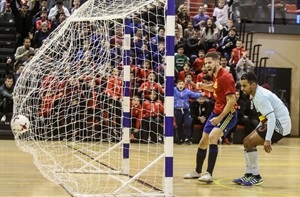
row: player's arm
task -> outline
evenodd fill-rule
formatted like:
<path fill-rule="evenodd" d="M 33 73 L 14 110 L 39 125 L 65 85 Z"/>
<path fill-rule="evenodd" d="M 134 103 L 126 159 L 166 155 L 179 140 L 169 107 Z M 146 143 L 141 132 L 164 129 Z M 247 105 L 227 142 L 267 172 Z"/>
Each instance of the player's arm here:
<path fill-rule="evenodd" d="M 234 109 L 234 106 L 236 102 L 235 94 L 230 94 L 226 95 L 226 101 L 227 101 L 223 111 L 222 112 L 222 113 L 218 116 L 222 119 Z"/>
<path fill-rule="evenodd" d="M 201 83 L 197 83 L 196 86 L 197 89 L 203 89 L 208 91 L 213 92 L 213 84 L 211 83 L 208 84 L 200 82 Z"/>

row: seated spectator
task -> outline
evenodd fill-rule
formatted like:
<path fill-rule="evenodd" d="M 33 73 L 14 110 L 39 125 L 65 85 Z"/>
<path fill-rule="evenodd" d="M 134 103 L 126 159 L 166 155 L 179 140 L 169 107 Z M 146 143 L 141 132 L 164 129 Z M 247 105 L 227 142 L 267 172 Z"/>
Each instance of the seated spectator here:
<path fill-rule="evenodd" d="M 229 65 L 228 60 L 227 61 L 226 57 L 222 56 L 220 60 L 221 67 L 226 70 L 230 73 L 231 73 L 235 81 L 236 81 L 236 71 L 234 65 Z"/>
<path fill-rule="evenodd" d="M 150 94 L 153 90 L 154 91 L 160 94 L 157 96 L 160 96 L 164 94 L 164 91 L 161 85 L 160 84 L 155 82 L 156 78 L 156 76 L 154 72 L 150 72 L 148 76 L 148 80 L 141 84 L 141 85 L 138 90 L 139 95 L 141 95 L 140 97 L 144 99 L 149 99 Z"/>
<path fill-rule="evenodd" d="M 147 60 L 145 60 L 142 68 L 140 69 L 139 70 L 137 78 L 137 81 L 140 85 L 146 81 L 147 81 L 148 77 L 149 74 L 153 72 L 152 65 L 151 67 L 151 62 Z"/>
<path fill-rule="evenodd" d="M 187 38 L 186 43 L 186 50 L 185 54 L 190 58 L 190 62 L 193 63 L 197 57 L 198 53 L 199 55 L 199 50 L 204 49 L 203 41 L 200 36 L 200 31 L 194 31 L 193 35 L 191 37 Z"/>
<path fill-rule="evenodd" d="M 150 142 L 156 143 L 158 142 L 162 142 L 163 134 L 163 125 L 162 127 L 163 121 L 164 107 L 162 101 L 160 101 L 157 97 L 157 93 L 154 91 L 152 91 L 149 96 L 149 100 L 145 100 L 142 105 L 143 112 L 141 138 L 142 136 L 142 143 L 146 143 L 148 142 L 149 134 L 150 136 Z"/>
<path fill-rule="evenodd" d="M 48 30 L 48 25 L 46 21 L 44 21 L 41 25 L 40 30 L 36 31 L 33 38 L 32 43 L 33 41 L 33 47 L 36 48 L 40 48 L 42 45 L 44 40 L 49 36 L 50 32 Z"/>
<path fill-rule="evenodd" d="M 185 63 L 182 71 L 179 72 L 178 76 L 178 80 L 184 81 L 186 76 L 189 74 L 192 76 L 192 81 L 196 81 L 196 79 L 195 75 L 193 71 L 191 71 L 190 66 L 190 64 L 189 63 Z"/>
<path fill-rule="evenodd" d="M 213 109 L 213 103 L 207 99 L 206 98 L 205 96 L 202 96 L 198 98 L 190 103 L 190 111 L 192 120 L 191 125 L 191 136 L 193 136 L 194 128 L 195 125 L 200 125 L 204 126 L 206 121 L 211 113 Z M 202 134 L 201 135 L 202 137 Z M 200 138 L 201 140 L 201 137 Z"/>
<path fill-rule="evenodd" d="M 23 46 L 18 47 L 14 56 L 16 61 L 20 61 L 24 62 L 28 60 L 28 56 L 31 54 L 34 54 L 34 48 L 30 47 L 31 45 L 31 41 L 29 37 L 28 37 L 24 39 Z"/>
<path fill-rule="evenodd" d="M 220 39 L 222 39 L 228 35 L 229 31 L 233 28 L 236 28 L 234 27 L 233 26 L 233 19 L 228 19 L 226 25 L 222 27 L 224 28 L 221 29 L 220 35 Z"/>
<path fill-rule="evenodd" d="M 69 10 L 63 5 L 63 1 L 61 0 L 57 0 L 56 3 L 56 5 L 50 9 L 48 16 L 48 20 L 54 21 L 58 19 L 57 18 L 56 16 L 62 13 L 64 13 L 65 17 L 69 17 L 70 15 Z"/>
<path fill-rule="evenodd" d="M 195 29 L 200 30 L 203 28 L 201 27 L 205 27 L 207 20 L 211 18 L 208 15 L 204 14 L 205 9 L 204 8 L 202 5 L 200 7 L 199 5 L 198 11 L 199 13 L 193 17 L 193 25 Z"/>
<path fill-rule="evenodd" d="M 175 40 L 174 38 L 175 42 L 174 45 L 175 49 L 176 49 L 178 45 L 182 45 L 186 42 L 185 41 L 180 32 L 180 30 L 177 26 L 175 29 L 175 38 L 174 36 Z"/>
<path fill-rule="evenodd" d="M 35 30 L 39 31 L 41 29 L 43 22 L 45 25 L 45 22 L 47 26 L 49 31 L 51 30 L 51 21 L 47 20 L 47 12 L 46 10 L 42 10 L 40 16 L 39 20 L 36 21 L 35 26 Z"/>
<path fill-rule="evenodd" d="M 195 75 L 197 75 L 202 72 L 202 68 L 204 65 L 204 63 L 205 53 L 203 49 L 200 49 L 198 53 L 198 57 L 195 60 L 192 65 L 193 70 L 195 71 Z"/>
<path fill-rule="evenodd" d="M 197 98 L 201 97 L 202 93 L 197 93 L 185 88 L 185 84 L 182 80 L 178 80 L 176 86 L 175 88 L 174 86 L 174 116 L 176 120 L 177 130 L 177 135 L 176 133 L 177 139 L 177 144 L 182 144 L 183 142 L 187 144 L 192 144 L 191 139 L 191 121 L 190 108 L 189 99 L 192 98 L 196 99 Z"/>
<path fill-rule="evenodd" d="M 208 19 L 207 22 L 207 26 L 202 29 L 200 33 L 201 40 L 203 40 L 204 48 L 204 49 L 206 52 L 213 48 L 216 49 L 220 46 L 218 46 L 219 37 L 220 37 L 218 28 L 216 28 L 216 27 L 211 19 Z"/>
<path fill-rule="evenodd" d="M 73 2 L 73 6 L 70 10 L 70 14 L 72 14 L 79 8 L 81 4 L 80 0 L 74 0 Z"/>
<path fill-rule="evenodd" d="M 184 39 L 188 39 L 189 37 L 193 36 L 194 32 L 195 31 L 193 27 L 193 23 L 191 22 L 192 21 L 188 22 L 187 28 L 184 29 L 184 31 L 183 35 Z"/>
<path fill-rule="evenodd" d="M 161 26 L 158 30 L 158 32 L 155 36 L 150 39 L 150 48 L 153 53 L 157 51 L 158 49 L 158 44 L 162 42 L 165 42 L 165 29 L 162 27 Z"/>
<path fill-rule="evenodd" d="M 184 4 L 182 4 L 178 9 L 179 12 L 177 13 L 178 19 L 178 23 L 183 27 L 181 28 L 186 29 L 188 25 L 188 24 L 190 21 L 190 17 L 189 15 L 187 6 Z"/>
<path fill-rule="evenodd" d="M 226 37 L 223 38 L 220 44 L 221 49 L 222 53 L 227 59 L 228 60 L 230 59 L 231 55 L 232 49 L 236 47 L 236 43 L 238 39 L 237 33 L 236 29 L 231 29 Z"/>
<path fill-rule="evenodd" d="M 189 58 L 184 54 L 184 45 L 179 45 L 177 48 L 177 53 L 175 55 L 175 72 L 177 76 L 181 70 L 182 72 L 185 63 L 189 62 Z"/>
<path fill-rule="evenodd" d="M 5 82 L 4 83 L 0 88 L 0 107 L 2 115 L 1 122 L 5 122 L 8 114 L 13 112 L 13 92 L 14 88 L 13 81 L 13 76 L 9 75 L 8 74 L 5 78 Z"/>
<path fill-rule="evenodd" d="M 65 22 L 66 17 L 65 13 L 60 13 L 59 16 L 60 17 L 56 20 L 57 19 L 53 20 L 52 19 L 51 26 L 51 30 L 54 31 L 64 20 Z"/>

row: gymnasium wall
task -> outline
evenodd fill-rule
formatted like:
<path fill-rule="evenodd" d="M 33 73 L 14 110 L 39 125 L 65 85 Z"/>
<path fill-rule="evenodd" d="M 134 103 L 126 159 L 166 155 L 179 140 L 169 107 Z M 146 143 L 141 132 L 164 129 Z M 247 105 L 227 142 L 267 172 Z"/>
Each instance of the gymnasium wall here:
<path fill-rule="evenodd" d="M 299 123 L 300 115 L 300 70 L 300 35 L 292 35 L 270 34 L 264 34 L 256 33 L 254 37 L 254 44 L 262 44 L 260 52 L 260 57 L 269 57 L 269 60 L 267 62 L 267 66 L 271 67 L 286 68 L 292 68 L 292 77 L 291 81 L 292 85 L 291 90 L 290 110 L 292 121 L 292 131 L 291 136 L 300 136 L 300 121 Z"/>

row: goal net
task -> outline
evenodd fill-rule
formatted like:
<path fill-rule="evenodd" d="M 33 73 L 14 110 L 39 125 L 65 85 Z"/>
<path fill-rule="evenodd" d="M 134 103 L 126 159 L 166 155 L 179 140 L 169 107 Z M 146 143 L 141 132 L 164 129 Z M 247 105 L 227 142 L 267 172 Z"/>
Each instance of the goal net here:
<path fill-rule="evenodd" d="M 90 0 L 84 4 L 49 36 L 33 58 L 27 65 L 17 82 L 14 92 L 14 115 L 21 114 L 29 118 L 31 124 L 28 132 L 21 134 L 15 134 L 15 142 L 20 149 L 33 155 L 35 165 L 46 178 L 61 185 L 73 196 L 172 196 L 173 156 L 173 130 L 172 126 L 173 104 L 172 92 L 173 88 L 174 62 L 174 45 L 173 32 L 175 28 L 174 6 L 163 0 Z M 169 11 L 172 16 L 166 16 Z"/>

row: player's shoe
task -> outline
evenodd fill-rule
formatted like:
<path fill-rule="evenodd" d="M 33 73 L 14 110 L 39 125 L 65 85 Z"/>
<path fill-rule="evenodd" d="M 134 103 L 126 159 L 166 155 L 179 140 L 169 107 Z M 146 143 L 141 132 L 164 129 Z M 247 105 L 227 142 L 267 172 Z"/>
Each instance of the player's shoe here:
<path fill-rule="evenodd" d="M 203 175 L 200 175 L 202 176 L 198 178 L 198 181 L 209 183 L 213 182 L 213 180 L 211 174 L 208 172 L 204 173 Z"/>
<path fill-rule="evenodd" d="M 235 179 L 232 180 L 233 182 L 240 185 L 241 184 L 244 182 L 246 182 L 251 179 L 252 175 L 251 173 L 251 175 L 249 174 L 250 175 L 244 174 L 242 177 Z"/>
<path fill-rule="evenodd" d="M 262 177 L 258 176 L 252 176 L 249 180 L 242 183 L 241 185 L 247 186 L 260 185 L 264 182 L 263 181 Z"/>
<path fill-rule="evenodd" d="M 184 175 L 184 179 L 196 179 L 200 177 L 201 175 L 201 173 L 196 172 L 196 170 L 191 171 L 193 172 Z"/>

